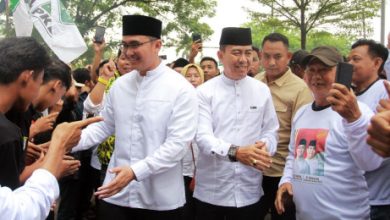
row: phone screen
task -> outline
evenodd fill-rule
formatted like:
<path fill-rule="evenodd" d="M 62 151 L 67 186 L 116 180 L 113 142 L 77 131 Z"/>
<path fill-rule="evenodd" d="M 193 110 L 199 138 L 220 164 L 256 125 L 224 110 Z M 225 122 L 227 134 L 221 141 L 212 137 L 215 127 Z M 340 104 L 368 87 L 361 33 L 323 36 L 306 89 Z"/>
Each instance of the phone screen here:
<path fill-rule="evenodd" d="M 337 67 L 336 76 L 336 83 L 339 83 L 345 85 L 349 90 L 351 87 L 353 70 L 353 65 L 344 62 L 340 62 Z"/>
<path fill-rule="evenodd" d="M 97 26 L 96 29 L 94 38 L 95 42 L 100 43 L 102 43 L 104 39 L 105 31 L 105 27 L 99 26 Z"/>
<path fill-rule="evenodd" d="M 192 41 L 194 42 L 200 40 L 201 43 L 202 38 L 201 40 L 201 35 L 196 33 L 195 33 L 193 34 L 192 35 Z"/>

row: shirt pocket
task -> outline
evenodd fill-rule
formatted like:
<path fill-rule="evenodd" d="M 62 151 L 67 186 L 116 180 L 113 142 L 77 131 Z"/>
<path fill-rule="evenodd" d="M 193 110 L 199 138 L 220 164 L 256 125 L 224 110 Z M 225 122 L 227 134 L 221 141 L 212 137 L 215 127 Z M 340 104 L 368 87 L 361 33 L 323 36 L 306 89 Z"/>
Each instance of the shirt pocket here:
<path fill-rule="evenodd" d="M 275 108 L 276 112 L 281 112 L 282 113 L 287 112 L 288 108 L 287 105 L 281 104 L 275 104 Z"/>

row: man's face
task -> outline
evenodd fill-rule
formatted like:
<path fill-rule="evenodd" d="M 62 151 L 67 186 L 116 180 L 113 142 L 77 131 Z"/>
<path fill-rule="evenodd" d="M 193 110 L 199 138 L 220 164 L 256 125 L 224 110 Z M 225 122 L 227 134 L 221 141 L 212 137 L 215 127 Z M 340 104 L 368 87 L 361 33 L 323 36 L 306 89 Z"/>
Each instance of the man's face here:
<path fill-rule="evenodd" d="M 311 159 L 315 156 L 315 147 L 310 145 L 309 145 L 307 149 L 307 153 L 306 158 Z"/>
<path fill-rule="evenodd" d="M 195 88 L 201 84 L 202 83 L 202 79 L 200 74 L 197 69 L 198 68 L 193 67 L 189 67 L 185 75 L 185 77 Z"/>
<path fill-rule="evenodd" d="M 204 72 L 205 81 L 206 81 L 218 75 L 219 73 L 219 71 L 217 67 L 213 61 L 209 60 L 205 60 L 200 63 L 200 65 L 201 67 Z"/>
<path fill-rule="evenodd" d="M 38 75 L 37 75 L 35 79 L 34 78 L 31 70 L 30 76 L 24 85 L 20 89 L 20 94 L 14 105 L 15 109 L 19 110 L 19 111 L 23 112 L 27 111 L 28 108 L 32 102 L 34 100 L 38 97 L 39 89 L 43 81 L 43 76 L 44 74 L 42 70 Z M 24 73 L 27 74 L 29 73 Z"/>
<path fill-rule="evenodd" d="M 121 75 L 128 73 L 133 70 L 132 69 L 130 63 L 130 62 L 126 57 L 124 53 L 121 53 L 121 54 L 117 60 L 117 66 L 118 70 Z"/>
<path fill-rule="evenodd" d="M 122 43 L 129 45 L 143 44 L 135 48 L 128 47 L 121 52 L 125 54 L 127 59 L 130 63 L 131 68 L 139 71 L 142 73 L 146 74 L 146 72 L 153 69 L 158 63 L 156 63 L 159 51 L 161 47 L 161 40 L 159 39 L 153 40 L 149 37 L 141 35 L 128 35 L 122 37 Z"/>
<path fill-rule="evenodd" d="M 306 82 L 313 93 L 315 101 L 318 102 L 324 102 L 332 86 L 332 85 L 335 81 L 336 70 L 336 66 L 332 67 L 327 66 L 319 60 L 315 59 L 309 63 L 306 69 L 305 76 Z"/>
<path fill-rule="evenodd" d="M 273 42 L 269 41 L 266 41 L 263 46 L 261 53 L 261 62 L 266 74 L 269 76 L 274 77 L 278 77 L 280 76 L 287 71 L 288 67 L 288 64 L 292 56 L 287 47 L 280 41 Z"/>
<path fill-rule="evenodd" d="M 305 146 L 303 145 L 298 145 L 297 150 L 297 158 L 303 157 Z"/>
<path fill-rule="evenodd" d="M 351 50 L 348 57 L 349 63 L 353 65 L 353 73 L 352 82 L 357 85 L 368 82 L 371 78 L 379 76 L 378 75 L 378 71 L 380 67 L 378 60 L 382 60 L 379 58 L 374 58 L 369 55 L 368 50 L 368 46 L 366 45 L 362 45 L 364 46 L 359 46 Z"/>
<path fill-rule="evenodd" d="M 252 64 L 250 68 L 248 76 L 249 75 L 253 76 L 259 73 L 260 69 L 260 61 L 259 56 L 257 51 L 253 50 L 252 52 L 253 56 Z"/>
<path fill-rule="evenodd" d="M 66 92 L 66 87 L 61 85 L 63 84 L 58 80 L 52 80 L 40 86 L 38 96 L 33 102 L 34 107 L 36 110 L 41 112 L 50 107 L 54 106 L 58 101 Z"/>
<path fill-rule="evenodd" d="M 240 80 L 246 76 L 252 63 L 253 58 L 252 51 L 252 45 L 243 46 L 233 45 L 228 45 L 222 50 L 218 50 L 218 58 L 222 61 L 224 68 L 224 72 L 227 77 L 233 80 Z"/>

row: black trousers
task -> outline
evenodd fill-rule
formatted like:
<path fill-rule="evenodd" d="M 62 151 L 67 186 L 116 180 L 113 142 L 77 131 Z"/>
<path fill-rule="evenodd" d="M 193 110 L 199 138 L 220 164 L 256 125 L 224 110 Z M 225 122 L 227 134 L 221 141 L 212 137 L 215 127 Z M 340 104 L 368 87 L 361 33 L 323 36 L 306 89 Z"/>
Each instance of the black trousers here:
<path fill-rule="evenodd" d="M 196 218 L 195 200 L 194 200 L 193 196 L 193 192 L 191 191 L 189 187 L 190 183 L 192 180 L 192 178 L 188 176 L 184 176 L 185 193 L 186 199 L 186 203 L 183 208 L 183 220 L 195 220 Z"/>
<path fill-rule="evenodd" d="M 295 220 L 295 206 L 291 203 L 289 207 L 285 205 L 285 211 L 282 215 L 278 215 L 274 203 L 276 198 L 276 194 L 278 189 L 278 185 L 280 181 L 281 177 L 273 177 L 263 176 L 263 180 L 262 185 L 264 191 L 264 195 L 261 197 L 259 205 L 260 205 L 260 219 L 263 220 L 268 213 L 271 213 L 271 219 L 274 220 Z"/>
<path fill-rule="evenodd" d="M 99 204 L 98 219 L 101 220 L 181 220 L 183 211 L 182 208 L 166 211 L 159 211 L 143 209 L 132 208 L 119 206 L 101 200 Z"/>
<path fill-rule="evenodd" d="M 246 219 L 250 220 L 259 219 L 259 213 L 258 209 L 259 205 L 258 202 L 254 204 L 247 206 L 238 208 L 234 207 L 229 207 L 217 206 L 195 199 L 196 209 L 196 213 L 197 219 L 202 220 L 242 220 Z"/>

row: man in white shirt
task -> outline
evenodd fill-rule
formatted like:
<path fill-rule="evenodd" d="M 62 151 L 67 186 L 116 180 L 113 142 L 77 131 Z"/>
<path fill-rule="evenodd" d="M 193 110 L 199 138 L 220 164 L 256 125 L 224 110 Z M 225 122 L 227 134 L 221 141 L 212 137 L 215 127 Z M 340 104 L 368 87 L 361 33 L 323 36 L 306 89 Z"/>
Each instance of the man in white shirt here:
<path fill-rule="evenodd" d="M 289 151 L 283 176 L 280 182 L 275 203 L 279 213 L 284 212 L 284 204 L 282 197 L 286 193 L 292 196 L 296 207 L 296 219 L 314 219 L 318 220 L 339 219 L 369 219 L 369 195 L 363 172 L 374 170 L 380 166 L 382 159 L 372 151 L 366 143 L 367 134 L 366 130 L 373 112 L 364 104 L 357 101 L 353 93 L 345 86 L 335 82 L 337 64 L 342 61 L 342 56 L 334 47 L 321 46 L 312 50 L 310 54 L 305 59 L 307 83 L 314 95 L 314 103 L 301 107 L 295 115 L 292 125 Z M 316 140 L 316 152 L 322 154 L 324 158 L 324 168 L 318 173 L 302 174 L 294 169 L 294 150 L 302 138 L 309 140 Z"/>
<path fill-rule="evenodd" d="M 386 61 L 384 67 L 385 72 L 387 80 L 390 80 L 390 56 L 389 56 Z M 390 54 L 390 32 L 388 33 L 387 44 L 387 48 Z"/>
<path fill-rule="evenodd" d="M 120 47 L 134 70 L 128 74 L 122 76 L 115 81 L 106 97 L 104 107 L 101 113 L 105 121 L 95 124 L 84 129 L 80 143 L 74 150 L 86 149 L 100 143 L 109 136 L 115 134 L 115 148 L 110 160 L 103 186 L 99 188 L 96 194 L 100 199 L 104 199 L 99 208 L 99 218 L 104 219 L 180 219 L 182 213 L 181 208 L 185 202 L 184 186 L 182 174 L 181 160 L 186 153 L 189 144 L 195 136 L 198 114 L 198 105 L 195 89 L 184 77 L 163 64 L 158 55 L 162 45 L 160 38 L 162 25 L 161 21 L 151 17 L 136 15 L 125 15 L 123 19 L 123 37 Z M 109 63 L 103 68 L 113 71 L 114 67 Z"/>
<path fill-rule="evenodd" d="M 196 182 L 194 196 L 196 200 L 196 214 L 198 219 L 254 219 L 259 218 L 258 203 L 263 193 L 261 186 L 262 180 L 262 170 L 269 168 L 271 163 L 271 156 L 276 150 L 278 122 L 269 89 L 265 84 L 247 76 L 253 58 L 251 32 L 250 28 L 238 28 L 231 27 L 223 29 L 220 41 L 220 48 L 218 56 L 224 66 L 224 73 L 210 80 L 198 87 L 199 113 L 199 122 L 196 140 L 199 148 L 199 158 L 197 164 Z"/>
<path fill-rule="evenodd" d="M 388 94 L 384 85 L 385 80 L 379 79 L 378 74 L 382 72 L 384 64 L 388 56 L 388 50 L 381 44 L 372 40 L 364 39 L 360 39 L 353 44 L 349 56 L 349 63 L 353 64 L 353 82 L 355 86 L 354 90 L 358 101 L 365 103 L 375 113 L 381 99 L 389 99 Z M 389 210 L 390 206 L 390 159 L 385 159 L 380 167 L 374 171 L 366 172 L 365 176 L 368 186 L 370 194 L 371 215 L 371 219 L 374 220 L 390 218 L 390 214 Z"/>

